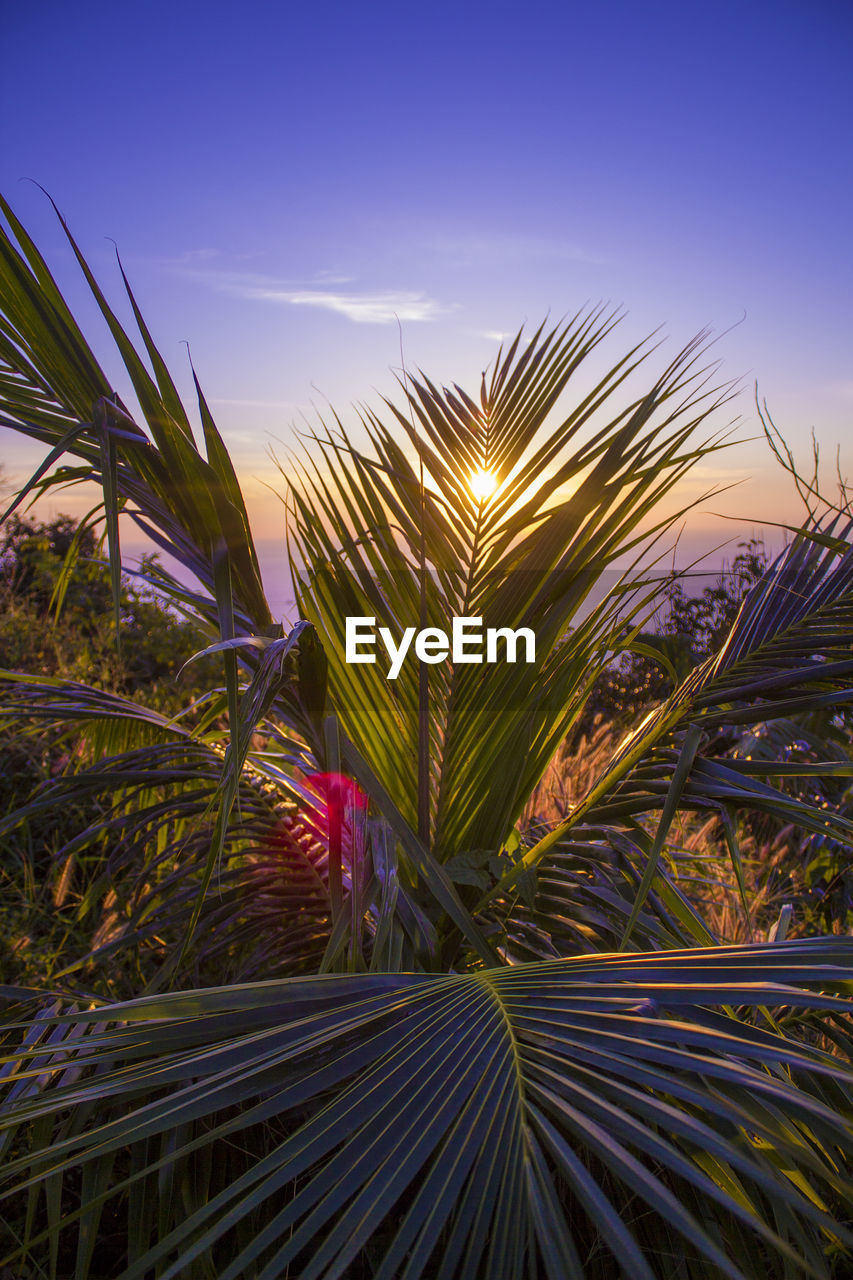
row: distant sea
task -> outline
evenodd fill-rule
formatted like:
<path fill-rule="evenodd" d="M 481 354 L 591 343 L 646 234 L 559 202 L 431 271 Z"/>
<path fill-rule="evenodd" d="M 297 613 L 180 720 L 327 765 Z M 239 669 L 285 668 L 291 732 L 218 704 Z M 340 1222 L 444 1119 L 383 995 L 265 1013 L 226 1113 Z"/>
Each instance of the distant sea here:
<path fill-rule="evenodd" d="M 256 546 L 264 585 L 273 616 L 287 625 L 293 625 L 297 619 L 284 539 L 258 540 Z M 716 586 L 721 575 L 729 571 L 729 566 L 737 551 L 736 541 L 726 549 L 725 556 L 718 549 L 711 553 L 706 560 L 688 569 L 683 585 L 688 595 L 700 595 L 705 588 Z M 622 570 L 609 568 L 592 587 L 581 611 L 582 617 L 617 584 Z M 142 552 L 151 549 L 150 545 L 128 539 L 122 545 L 123 560 L 128 567 L 133 567 Z M 171 558 L 161 555 L 161 562 L 183 582 L 192 586 L 192 577 Z M 670 576 L 672 565 L 668 559 L 659 565 L 660 576 L 664 579 Z M 679 556 L 680 568 L 685 568 L 684 557 Z"/>
<path fill-rule="evenodd" d="M 256 547 L 263 581 L 268 601 L 274 617 L 291 624 L 297 621 L 284 540 L 257 541 Z M 122 538 L 122 560 L 125 567 L 130 570 L 137 568 L 141 555 L 147 552 L 157 551 L 161 564 L 182 583 L 188 586 L 195 586 L 195 579 L 176 560 L 160 552 L 151 544 L 138 539 Z"/>

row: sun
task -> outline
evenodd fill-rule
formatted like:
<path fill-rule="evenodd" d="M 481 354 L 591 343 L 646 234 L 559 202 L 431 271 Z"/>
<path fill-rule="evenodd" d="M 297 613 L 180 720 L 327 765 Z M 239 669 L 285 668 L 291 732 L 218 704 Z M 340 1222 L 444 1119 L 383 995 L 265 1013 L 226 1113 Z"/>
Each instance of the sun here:
<path fill-rule="evenodd" d="M 494 492 L 498 485 L 498 477 L 490 470 L 479 468 L 469 478 L 469 486 L 474 497 L 479 503 L 486 501 Z"/>

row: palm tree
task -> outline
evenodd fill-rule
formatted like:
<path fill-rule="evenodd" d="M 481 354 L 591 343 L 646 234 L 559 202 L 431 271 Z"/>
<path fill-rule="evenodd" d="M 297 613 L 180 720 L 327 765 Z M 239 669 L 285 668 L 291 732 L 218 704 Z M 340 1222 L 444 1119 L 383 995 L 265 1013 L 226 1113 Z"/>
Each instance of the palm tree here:
<path fill-rule="evenodd" d="M 162 957 L 138 975 L 144 993 L 117 1001 L 79 987 L 86 957 L 69 969 L 78 985 L 43 994 L 7 989 L 0 1126 L 13 1207 L 8 1257 L 58 1267 L 74 1243 L 76 1275 L 263 1277 L 716 1277 L 829 1275 L 852 1243 L 844 1221 L 851 1192 L 850 939 L 832 938 L 721 946 L 691 906 L 666 851 L 676 814 L 719 814 L 736 871 L 738 814 L 758 809 L 849 844 L 850 820 L 778 785 L 781 775 L 850 775 L 849 760 L 786 766 L 737 754 L 740 729 L 850 700 L 853 553 L 844 521 L 806 528 L 748 596 L 720 652 L 697 668 L 621 744 L 562 822 L 528 833 L 518 819 L 556 748 L 580 716 L 598 672 L 637 641 L 657 592 L 647 552 L 675 517 L 655 514 L 686 469 L 721 443 L 695 433 L 727 400 L 698 339 L 622 407 L 613 407 L 642 373 L 650 343 L 631 350 L 554 423 L 558 399 L 617 321 L 598 308 L 502 350 L 478 397 L 403 375 L 403 406 L 363 412 L 364 449 L 335 418 L 288 470 L 291 562 L 303 621 L 287 636 L 270 618 L 238 479 L 199 387 L 204 453 L 125 280 L 145 356 L 125 333 L 68 235 L 132 381 L 143 419 L 138 423 L 110 387 L 34 244 L 4 203 L 9 232 L 0 237 L 0 423 L 39 439 L 49 451 L 30 488 L 96 479 L 118 600 L 121 519 L 131 518 L 196 577 L 193 589 L 161 570 L 156 583 L 198 627 L 200 648 L 223 656 L 223 686 L 183 719 L 78 684 L 5 676 L 1 704 L 10 722 L 68 723 L 91 744 L 78 772 L 55 783 L 6 825 L 81 792 L 109 797 L 108 820 L 74 840 L 67 857 L 95 847 L 88 900 L 113 903 L 96 955 Z M 537 637 L 533 664 L 403 663 L 391 682 L 379 662 L 350 669 L 344 656 L 347 617 L 373 618 L 390 632 L 446 626 L 453 615 Z M 102 1217 L 107 1207 L 121 1228 L 113 1254 Z M 219 972 L 229 984 L 186 988 Z"/>

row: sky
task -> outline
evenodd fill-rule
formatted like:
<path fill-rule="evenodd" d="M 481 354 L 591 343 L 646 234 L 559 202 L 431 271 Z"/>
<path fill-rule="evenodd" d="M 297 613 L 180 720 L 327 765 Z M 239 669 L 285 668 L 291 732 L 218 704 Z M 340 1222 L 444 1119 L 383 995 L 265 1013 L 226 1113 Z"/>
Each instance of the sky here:
<path fill-rule="evenodd" d="M 684 491 L 689 498 L 713 486 L 734 485 L 693 515 L 685 547 L 712 546 L 769 520 L 798 520 L 800 505 L 760 437 L 755 388 L 799 459 L 808 460 L 815 431 L 831 478 L 837 447 L 853 473 L 850 426 L 853 410 L 853 7 L 845 0 L 715 0 L 715 4 L 545 2 L 330 3 L 89 3 L 74 6 L 40 0 L 4 12 L 0 107 L 0 187 L 47 256 L 100 354 L 109 349 L 39 182 L 54 198 L 111 299 L 121 300 L 114 241 L 154 336 L 190 400 L 187 347 L 242 478 L 256 534 L 273 566 L 283 557 L 283 506 L 267 486 L 283 488 L 269 451 L 285 454 L 330 402 L 346 419 L 352 405 L 394 395 L 402 348 L 406 366 L 475 390 L 501 336 L 604 300 L 626 312 L 606 349 L 614 364 L 631 343 L 661 326 L 670 356 L 705 326 L 714 330 L 724 379 L 740 379 L 738 446 L 706 462 Z M 0 440 L 7 473 L 20 482 L 40 459 L 34 447 L 6 434 Z M 56 507 L 82 510 L 70 495 Z"/>

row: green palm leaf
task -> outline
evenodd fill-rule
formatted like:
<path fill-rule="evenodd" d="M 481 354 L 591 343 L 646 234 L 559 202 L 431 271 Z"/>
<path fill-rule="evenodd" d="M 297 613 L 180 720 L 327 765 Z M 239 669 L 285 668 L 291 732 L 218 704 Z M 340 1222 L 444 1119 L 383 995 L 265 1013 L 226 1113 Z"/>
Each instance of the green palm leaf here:
<path fill-rule="evenodd" d="M 375 1276 L 583 1277 L 609 1274 L 607 1258 L 633 1276 L 661 1276 L 654 1256 L 672 1244 L 683 1253 L 687 1276 L 758 1276 L 771 1257 L 780 1274 L 827 1275 L 822 1249 L 829 1240 L 851 1241 L 832 1211 L 851 1193 L 851 1074 L 839 1059 L 784 1037 L 761 1017 L 762 1006 L 822 1011 L 825 1018 L 846 1019 L 853 972 L 849 939 L 618 957 L 600 956 L 463 975 L 318 978 L 163 996 L 42 1019 L 38 1040 L 4 1054 L 8 1081 L 2 1124 L 9 1136 L 60 1116 L 52 1147 L 11 1157 L 6 1178 L 63 1179 L 73 1168 L 104 1170 L 119 1156 L 126 1173 L 112 1186 L 90 1173 L 91 1196 L 64 1220 L 94 1223 L 105 1201 L 120 1195 L 151 1204 L 168 1187 L 182 1188 L 175 1203 L 162 1204 L 142 1226 L 122 1277 L 190 1275 L 193 1260 L 205 1259 L 223 1280 L 244 1277 L 343 1277 L 357 1260 L 369 1257 Z M 215 1176 L 203 1192 L 185 1180 L 188 1168 L 206 1159 Z M 14 1005 L 7 1019 L 7 1047 L 14 1028 Z"/>
<path fill-rule="evenodd" d="M 564 841 L 579 824 L 633 821 L 657 810 L 663 810 L 663 839 L 677 804 L 685 809 L 760 810 L 850 844 L 853 828 L 844 814 L 813 805 L 758 778 L 785 774 L 827 778 L 850 774 L 850 763 L 842 751 L 816 761 L 808 768 L 781 765 L 773 758 L 751 759 L 737 749 L 737 735 L 721 753 L 714 736 L 723 728 L 736 735 L 749 728 L 823 711 L 831 715 L 853 698 L 850 686 L 853 664 L 848 656 L 853 638 L 853 549 L 850 545 L 851 525 L 836 518 L 830 524 L 803 530 L 748 593 L 721 651 L 691 672 L 675 692 L 626 737 L 593 786 L 561 823 L 542 837 L 479 905 L 502 893 Z M 689 767 L 678 773 L 687 741 L 691 752 Z"/>
<path fill-rule="evenodd" d="M 724 391 L 709 391 L 698 343 L 685 348 L 647 392 L 617 412 L 609 406 L 616 392 L 649 354 L 636 348 L 601 378 L 566 418 L 545 424 L 561 393 L 612 328 L 616 318 L 596 310 L 532 338 L 524 349 L 517 338 L 483 387 L 478 405 L 459 388 L 439 392 L 426 378 L 404 382 L 408 413 L 388 403 L 393 429 L 367 410 L 361 417 L 372 451 L 356 450 L 340 422 L 314 440 L 319 458 L 306 463 L 292 488 L 292 554 L 300 606 L 328 641 L 332 698 L 347 734 L 363 748 L 391 798 L 413 826 L 419 785 L 419 743 L 429 733 L 429 782 L 432 842 L 439 859 L 468 848 L 499 847 L 555 749 L 579 713 L 593 680 L 625 638 L 633 612 L 643 619 L 652 589 L 642 574 L 629 575 L 599 604 L 589 607 L 591 592 L 618 558 L 652 541 L 640 525 L 692 462 L 714 446 L 689 443 L 698 425 L 727 398 Z M 395 634 L 420 625 L 422 605 L 426 624 L 449 631 L 452 617 L 479 617 L 486 628 L 531 628 L 537 643 L 536 661 L 430 668 L 428 717 L 424 719 L 417 662 L 405 663 L 395 681 L 388 680 L 381 660 L 354 670 L 343 660 L 346 617 L 372 617 Z M 476 500 L 469 485 L 477 469 L 492 471 L 499 486 L 490 500 Z"/>

